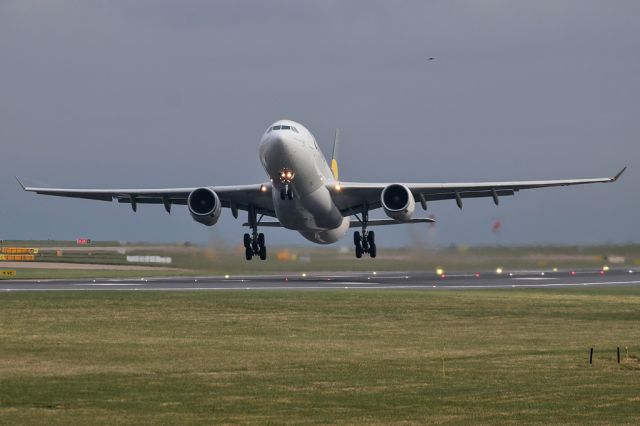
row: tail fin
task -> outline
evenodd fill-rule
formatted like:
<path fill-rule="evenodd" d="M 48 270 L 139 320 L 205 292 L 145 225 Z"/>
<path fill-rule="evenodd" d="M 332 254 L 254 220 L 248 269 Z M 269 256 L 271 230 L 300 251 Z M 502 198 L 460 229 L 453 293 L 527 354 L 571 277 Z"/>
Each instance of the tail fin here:
<path fill-rule="evenodd" d="M 333 149 L 331 165 L 331 169 L 333 173 L 334 177 L 336 181 L 339 180 L 339 175 L 337 158 L 338 154 L 339 134 L 339 129 L 336 128 Z"/>

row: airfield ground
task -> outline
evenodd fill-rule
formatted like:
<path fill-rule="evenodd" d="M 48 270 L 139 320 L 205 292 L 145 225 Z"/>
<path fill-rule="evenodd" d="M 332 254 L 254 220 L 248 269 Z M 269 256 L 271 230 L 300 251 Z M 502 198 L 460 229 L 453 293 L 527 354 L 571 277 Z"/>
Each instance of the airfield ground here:
<path fill-rule="evenodd" d="M 38 246 L 40 257 L 30 267 L 17 269 L 19 277 L 32 282 L 4 281 L 0 298 L 0 424 L 80 424 L 347 423 L 388 424 L 437 423 L 640 424 L 640 287 L 637 280 L 640 246 L 587 247 L 453 248 L 438 250 L 381 250 L 381 258 L 357 260 L 336 250 L 291 249 L 267 262 L 245 262 L 235 250 L 177 246 L 122 245 L 106 242 L 80 248 L 58 242 L 23 242 L 24 247 Z M 453 287 L 454 291 L 367 289 L 372 269 L 425 271 L 406 280 Z M 247 291 L 244 286 L 272 285 L 253 277 L 251 283 L 228 283 L 223 274 L 274 274 L 281 270 L 295 275 L 294 289 Z M 320 278 L 302 277 L 301 271 L 369 270 L 346 278 L 354 288 Z M 216 274 L 219 278 L 198 281 L 197 286 L 239 286 L 243 290 L 157 291 L 150 288 L 195 285 L 194 275 Z M 172 264 L 158 267 L 126 263 L 126 254 L 172 256 Z M 494 277 L 450 276 L 439 281 L 434 271 L 438 266 L 450 271 L 489 271 Z M 494 279 L 504 290 L 463 290 L 457 285 L 468 280 L 493 286 Z M 64 285 L 59 281 L 37 283 L 40 278 L 73 278 L 65 282 L 63 291 L 47 291 Z M 521 278 L 508 276 L 509 270 L 536 270 Z M 377 273 L 376 281 L 397 285 L 389 274 Z M 149 277 L 149 281 L 103 280 L 98 278 Z M 600 276 L 599 269 L 614 260 L 617 269 Z M 590 275 L 570 276 L 570 269 L 591 268 Z M 151 276 L 192 276 L 179 280 L 151 280 Z M 32 266 L 53 261 L 56 267 L 39 269 Z M 541 287 L 562 282 L 574 287 Z M 495 276 L 496 266 L 505 268 L 502 277 Z M 589 349 L 594 348 L 594 363 L 589 365 Z M 304 290 L 310 278 L 319 282 Z M 621 349 L 621 364 L 617 364 L 617 347 Z M 583 283 L 603 281 L 592 287 Z M 519 288 L 529 283 L 537 288 Z"/>
<path fill-rule="evenodd" d="M 577 289 L 431 292 L 390 291 L 260 292 L 13 292 L 0 294 L 0 424 L 72 424 L 361 423 L 374 424 L 441 423 L 638 424 L 640 420 L 640 327 L 640 286 Z M 621 347 L 621 365 L 616 362 L 616 347 Z M 593 365 L 589 365 L 589 350 L 595 348 Z"/>
<path fill-rule="evenodd" d="M 93 242 L 88 246 L 77 246 L 75 241 L 4 241 L 0 247 L 30 247 L 39 249 L 34 262 L 12 262 L 0 261 L 0 269 L 17 269 L 17 279 L 84 278 L 99 278 L 213 275 L 264 274 L 285 272 L 344 271 L 434 271 L 440 267 L 447 272 L 481 272 L 494 271 L 499 267 L 505 270 L 546 270 L 575 268 L 628 267 L 640 267 L 640 245 L 580 247 L 575 246 L 489 247 L 410 248 L 400 249 L 379 247 L 377 259 L 355 259 L 350 246 L 340 247 L 325 247 L 269 248 L 269 259 L 265 261 L 254 260 L 246 262 L 242 247 L 207 247 L 178 244 L 153 245 L 147 244 L 121 244 L 117 242 Z M 171 257 L 171 264 L 132 263 L 127 261 L 127 256 Z"/>

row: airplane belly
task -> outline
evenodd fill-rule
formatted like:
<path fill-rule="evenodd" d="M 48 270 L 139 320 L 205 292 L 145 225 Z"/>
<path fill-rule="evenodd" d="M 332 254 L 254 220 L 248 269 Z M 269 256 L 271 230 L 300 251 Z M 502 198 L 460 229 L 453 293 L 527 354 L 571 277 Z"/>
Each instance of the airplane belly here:
<path fill-rule="evenodd" d="M 334 229 L 342 226 L 344 218 L 333 202 L 331 195 L 325 186 L 321 186 L 314 191 L 300 198 L 294 198 L 294 200 L 281 200 L 279 192 L 274 191 L 272 195 L 276 214 L 280 222 L 285 228 L 302 231 L 320 231 Z"/>

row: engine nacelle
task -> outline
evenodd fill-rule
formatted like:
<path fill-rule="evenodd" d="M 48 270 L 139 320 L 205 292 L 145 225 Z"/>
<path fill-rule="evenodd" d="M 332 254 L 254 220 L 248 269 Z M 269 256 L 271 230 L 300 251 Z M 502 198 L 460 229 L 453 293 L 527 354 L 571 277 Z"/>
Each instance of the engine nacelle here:
<path fill-rule="evenodd" d="M 411 219 L 415 209 L 415 200 L 410 190 L 405 185 L 397 184 L 391 184 L 384 188 L 381 194 L 381 204 L 386 214 L 391 218 L 401 222 Z"/>
<path fill-rule="evenodd" d="M 194 220 L 207 226 L 212 226 L 217 222 L 221 214 L 221 203 L 217 194 L 212 190 L 208 188 L 198 188 L 190 193 L 187 203 L 190 214 Z"/>

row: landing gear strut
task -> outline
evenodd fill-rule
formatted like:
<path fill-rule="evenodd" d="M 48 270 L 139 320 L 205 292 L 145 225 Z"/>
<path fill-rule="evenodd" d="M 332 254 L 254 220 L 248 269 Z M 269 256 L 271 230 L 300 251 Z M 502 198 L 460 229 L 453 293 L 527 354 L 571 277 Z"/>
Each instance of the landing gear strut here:
<path fill-rule="evenodd" d="M 293 200 L 293 192 L 288 183 L 286 184 L 285 184 L 284 188 L 281 188 L 280 192 L 280 196 L 281 200 L 286 200 L 284 199 Z"/>
<path fill-rule="evenodd" d="M 248 210 L 248 223 L 252 230 L 251 234 L 247 233 L 244 234 L 244 243 L 246 260 L 250 260 L 255 256 L 259 256 L 261 260 L 266 260 L 266 252 L 265 237 L 263 233 L 258 233 L 258 225 L 259 221 L 257 219 L 255 209 L 252 205 Z"/>
<path fill-rule="evenodd" d="M 369 254 L 370 258 L 375 258 L 377 254 L 377 248 L 375 242 L 375 235 L 374 231 L 367 231 L 368 219 L 368 209 L 365 205 L 362 212 L 362 218 L 356 217 L 360 222 L 362 226 L 362 232 L 356 231 L 354 233 L 354 241 L 356 258 L 361 258 L 365 254 Z"/>

